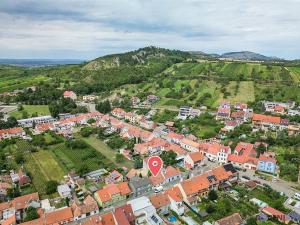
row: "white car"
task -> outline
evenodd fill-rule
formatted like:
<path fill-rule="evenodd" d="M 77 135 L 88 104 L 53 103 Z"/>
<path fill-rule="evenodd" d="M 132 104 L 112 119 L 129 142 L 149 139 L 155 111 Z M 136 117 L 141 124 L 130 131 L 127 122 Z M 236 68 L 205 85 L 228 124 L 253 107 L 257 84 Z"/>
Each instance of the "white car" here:
<path fill-rule="evenodd" d="M 158 193 L 164 190 L 163 186 L 157 186 L 159 187 L 155 187 L 154 190 L 155 193 Z"/>
<path fill-rule="evenodd" d="M 293 197 L 298 200 L 300 201 L 300 193 L 296 192 Z"/>

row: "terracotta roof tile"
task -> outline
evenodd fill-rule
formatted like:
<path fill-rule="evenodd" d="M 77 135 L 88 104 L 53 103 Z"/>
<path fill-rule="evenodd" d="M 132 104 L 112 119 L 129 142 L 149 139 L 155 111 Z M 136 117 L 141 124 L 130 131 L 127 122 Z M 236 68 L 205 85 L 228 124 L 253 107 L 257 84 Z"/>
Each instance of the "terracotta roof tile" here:
<path fill-rule="evenodd" d="M 151 196 L 149 197 L 151 198 L 149 198 L 153 206 L 157 209 L 161 208 L 162 207 L 166 206 L 170 204 L 170 201 L 167 194 L 161 193 L 157 194 L 155 194 Z"/>

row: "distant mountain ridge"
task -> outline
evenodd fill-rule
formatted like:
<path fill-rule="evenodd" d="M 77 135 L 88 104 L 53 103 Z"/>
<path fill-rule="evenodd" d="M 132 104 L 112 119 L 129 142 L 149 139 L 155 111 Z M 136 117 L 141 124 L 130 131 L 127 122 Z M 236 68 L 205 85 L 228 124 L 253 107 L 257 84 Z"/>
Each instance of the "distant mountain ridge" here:
<path fill-rule="evenodd" d="M 220 54 L 220 58 L 224 58 L 240 60 L 250 60 L 267 61 L 282 60 L 284 60 L 277 57 L 271 57 L 267 56 L 257 53 L 249 51 L 241 51 L 237 52 L 231 52 L 225 53 L 221 55 Z"/>
<path fill-rule="evenodd" d="M 277 57 L 271 57 L 267 56 L 257 53 L 249 51 L 245 51 L 231 52 L 220 54 L 212 54 L 206 53 L 202 51 L 189 51 L 190 54 L 200 58 L 223 58 L 235 60 L 242 60 L 261 61 L 283 61 L 285 60 Z"/>
<path fill-rule="evenodd" d="M 0 59 L 0 65 L 8 65 L 26 67 L 34 67 L 53 66 L 62 65 L 75 64 L 79 64 L 83 62 L 83 60 L 77 59 Z"/>

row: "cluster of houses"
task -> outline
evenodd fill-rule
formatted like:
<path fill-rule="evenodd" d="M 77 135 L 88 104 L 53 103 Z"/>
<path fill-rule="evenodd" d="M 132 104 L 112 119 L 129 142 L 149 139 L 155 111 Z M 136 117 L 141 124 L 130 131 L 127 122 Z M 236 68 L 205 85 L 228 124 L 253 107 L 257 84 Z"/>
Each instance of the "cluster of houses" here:
<path fill-rule="evenodd" d="M 159 101 L 160 98 L 158 96 L 154 95 L 148 95 L 144 101 L 140 101 L 142 100 L 138 97 L 136 96 L 131 97 L 131 103 L 133 107 L 142 107 L 149 106 L 153 104 L 158 101 Z"/>
<path fill-rule="evenodd" d="M 296 103 L 293 101 L 283 102 L 279 102 L 263 101 L 262 103 L 262 107 L 265 112 L 269 112 L 273 114 L 287 115 L 292 116 L 300 115 L 300 111 L 299 108 L 296 107 Z"/>
<path fill-rule="evenodd" d="M 224 101 L 226 102 L 221 102 L 218 108 L 216 116 L 216 120 L 223 120 L 225 126 L 221 130 L 222 132 L 226 132 L 234 130 L 238 126 L 246 122 L 252 122 L 253 131 L 255 132 L 260 130 L 265 131 L 280 131 L 287 130 L 289 135 L 291 136 L 300 134 L 300 124 L 296 123 L 292 123 L 286 118 L 282 118 L 278 114 L 285 115 L 299 115 L 300 111 L 294 109 L 290 109 L 295 107 L 295 102 L 282 103 L 280 102 L 268 102 L 266 101 L 262 102 L 263 108 L 266 112 L 270 112 L 278 115 L 272 115 L 258 114 L 253 112 L 254 109 L 248 108 L 247 104 L 243 103 L 236 103 L 235 105 L 231 105 L 230 102 Z M 281 113 L 277 113 L 276 108 L 280 108 L 284 109 Z"/>

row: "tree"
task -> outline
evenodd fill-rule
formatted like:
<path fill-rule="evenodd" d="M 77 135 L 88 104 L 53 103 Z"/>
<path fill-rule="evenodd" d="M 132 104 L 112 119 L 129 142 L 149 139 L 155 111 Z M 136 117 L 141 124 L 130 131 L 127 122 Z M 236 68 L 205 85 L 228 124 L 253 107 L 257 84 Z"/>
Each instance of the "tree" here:
<path fill-rule="evenodd" d="M 134 160 L 134 167 L 135 169 L 139 169 L 143 167 L 143 161 L 140 157 L 136 157 Z"/>
<path fill-rule="evenodd" d="M 21 195 L 18 184 L 17 186 L 13 187 L 14 188 L 7 189 L 7 196 L 11 199 L 18 197 Z"/>
<path fill-rule="evenodd" d="M 93 129 L 90 127 L 83 127 L 82 129 L 81 127 L 80 134 L 84 137 L 88 137 L 93 133 Z"/>
<path fill-rule="evenodd" d="M 89 118 L 91 119 L 88 119 L 87 123 L 90 124 L 92 124 L 96 122 L 97 121 L 93 118 Z"/>
<path fill-rule="evenodd" d="M 20 151 L 18 151 L 15 156 L 15 160 L 17 164 L 21 164 L 25 162 L 24 154 Z"/>
<path fill-rule="evenodd" d="M 110 112 L 111 110 L 111 106 L 109 101 L 107 99 L 106 101 L 98 102 L 100 103 L 96 104 L 96 110 L 98 110 L 100 112 L 105 114 Z"/>
<path fill-rule="evenodd" d="M 209 204 L 206 209 L 206 212 L 209 213 L 209 214 L 214 212 L 215 210 L 215 206 L 213 204 Z"/>
<path fill-rule="evenodd" d="M 29 221 L 39 218 L 39 214 L 37 213 L 37 209 L 33 207 L 29 206 L 25 211 L 25 217 L 24 221 L 27 222 L 25 221 Z"/>
<path fill-rule="evenodd" d="M 117 155 L 116 153 L 116 162 L 119 163 L 123 162 L 125 159 L 124 155 L 118 153 Z"/>
<path fill-rule="evenodd" d="M 20 111 L 24 110 L 24 109 L 23 105 L 18 105 L 18 111 Z"/>
<path fill-rule="evenodd" d="M 175 152 L 171 151 L 165 151 L 161 153 L 160 156 L 163 161 L 165 166 L 168 166 L 176 164 L 176 158 L 177 156 Z"/>
<path fill-rule="evenodd" d="M 55 193 L 57 190 L 58 182 L 54 180 L 51 180 L 47 182 L 46 185 L 46 194 L 49 195 Z"/>
<path fill-rule="evenodd" d="M 219 199 L 218 198 L 217 192 L 215 190 L 211 190 L 208 195 L 208 198 L 212 201 Z"/>
<path fill-rule="evenodd" d="M 252 217 L 248 219 L 247 218 L 246 225 L 257 225 L 257 223 L 256 218 Z"/>
<path fill-rule="evenodd" d="M 10 117 L 8 118 L 6 124 L 7 122 L 7 128 L 11 128 L 17 126 L 18 124 L 17 119 L 14 117 Z"/>
<path fill-rule="evenodd" d="M 88 172 L 89 170 L 88 166 L 84 163 L 82 163 L 79 167 L 76 172 L 81 176 L 82 176 Z"/>
<path fill-rule="evenodd" d="M 258 155 L 263 154 L 264 154 L 265 150 L 266 152 L 266 148 L 262 143 L 257 147 L 256 151 L 257 150 Z"/>

